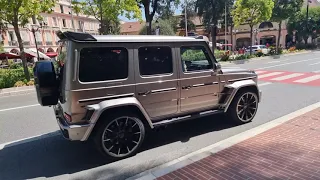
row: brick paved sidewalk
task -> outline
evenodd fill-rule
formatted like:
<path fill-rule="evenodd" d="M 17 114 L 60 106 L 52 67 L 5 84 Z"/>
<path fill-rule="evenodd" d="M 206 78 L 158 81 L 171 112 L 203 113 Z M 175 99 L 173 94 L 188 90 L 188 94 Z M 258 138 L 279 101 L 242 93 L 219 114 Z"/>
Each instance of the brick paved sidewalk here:
<path fill-rule="evenodd" d="M 212 154 L 200 160 L 176 170 L 157 179 L 162 180 L 201 179 L 205 180 L 214 179 L 230 179 L 234 180 L 249 179 L 292 179 L 296 180 L 303 179 L 308 179 L 313 180 L 320 179 L 320 108 L 319 108 L 295 118 L 287 122 L 255 136 L 214 154 Z"/>

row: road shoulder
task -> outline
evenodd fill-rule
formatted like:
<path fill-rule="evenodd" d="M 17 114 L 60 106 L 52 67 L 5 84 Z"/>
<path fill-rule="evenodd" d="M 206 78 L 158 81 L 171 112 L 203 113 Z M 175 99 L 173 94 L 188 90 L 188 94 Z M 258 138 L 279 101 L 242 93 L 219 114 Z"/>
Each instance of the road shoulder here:
<path fill-rule="evenodd" d="M 199 161 L 207 161 L 208 158 L 214 158 L 214 156 L 220 156 L 216 154 L 218 154 L 224 150 L 228 148 L 232 149 L 236 144 L 240 144 L 263 135 L 278 128 L 278 129 L 285 124 L 292 122 L 296 120 L 303 120 L 308 119 L 311 121 L 314 117 L 310 117 L 315 110 L 318 113 L 317 118 L 320 118 L 320 102 L 314 104 L 284 116 L 262 125 L 229 138 L 194 152 L 182 157 L 176 159 L 160 166 L 154 168 L 141 173 L 135 176 L 129 178 L 126 180 L 139 179 L 141 180 L 146 179 L 166 179 L 166 176 L 174 176 L 181 175 L 181 171 L 187 173 L 181 176 L 187 176 L 186 175 L 193 176 L 185 170 L 191 167 L 199 167 L 198 163 L 203 163 Z M 201 176 L 208 176 L 208 173 L 202 173 Z M 302 176 L 301 174 L 297 174 L 296 177 Z M 290 170 L 286 169 L 283 174 L 288 171 Z M 305 127 L 311 129 L 312 127 L 307 126 Z M 228 156 L 227 151 L 226 155 L 224 156 Z M 319 161 L 315 161 L 320 163 L 320 158 Z M 260 168 L 257 166 L 254 168 Z M 213 168 L 212 171 L 216 171 Z M 255 160 L 257 160 L 258 156 Z M 319 148 L 319 146 L 316 147 Z"/>

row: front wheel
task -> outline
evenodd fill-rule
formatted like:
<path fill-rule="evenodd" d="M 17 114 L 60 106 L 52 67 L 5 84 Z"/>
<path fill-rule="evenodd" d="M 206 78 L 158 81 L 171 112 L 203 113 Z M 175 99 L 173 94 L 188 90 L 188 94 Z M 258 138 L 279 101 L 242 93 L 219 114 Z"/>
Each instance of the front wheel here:
<path fill-rule="evenodd" d="M 97 145 L 99 150 L 110 159 L 116 160 L 129 157 L 136 154 L 139 148 L 142 144 L 145 136 L 145 129 L 144 125 L 140 119 L 136 116 L 131 114 L 122 115 L 114 115 L 100 120 L 107 120 L 99 129 L 95 137 L 95 141 Z"/>
<path fill-rule="evenodd" d="M 256 93 L 252 91 L 247 91 L 243 90 L 238 93 L 237 94 L 234 98 L 228 109 L 227 114 L 228 119 L 229 119 L 239 124 L 243 124 L 252 121 L 255 116 L 258 109 L 258 97 Z"/>

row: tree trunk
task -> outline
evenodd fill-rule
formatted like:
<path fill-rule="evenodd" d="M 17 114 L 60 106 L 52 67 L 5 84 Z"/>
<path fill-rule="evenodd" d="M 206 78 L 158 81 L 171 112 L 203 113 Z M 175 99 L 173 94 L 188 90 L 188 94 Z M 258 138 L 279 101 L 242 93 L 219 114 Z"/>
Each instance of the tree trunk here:
<path fill-rule="evenodd" d="M 212 49 L 213 55 L 216 47 L 216 34 L 217 28 L 216 30 L 216 25 L 213 25 L 211 28 L 211 37 L 212 45 Z"/>
<path fill-rule="evenodd" d="M 27 63 L 24 51 L 24 47 L 23 43 L 19 29 L 19 27 L 18 22 L 16 22 L 12 24 L 14 28 L 15 33 L 17 38 L 18 44 L 19 44 L 20 54 L 22 61 L 25 77 L 28 80 L 26 81 L 30 81 L 30 75 L 27 65 Z"/>
<path fill-rule="evenodd" d="M 252 43 L 253 37 L 253 27 L 254 26 L 250 25 L 250 55 L 252 55 L 252 49 L 253 41 Z"/>
<path fill-rule="evenodd" d="M 232 47 L 232 51 L 234 51 L 234 47 L 233 36 L 233 26 L 231 23 L 230 30 L 230 34 Z"/>
<path fill-rule="evenodd" d="M 309 44 L 308 43 L 308 40 L 309 36 L 307 35 L 305 36 L 304 37 L 305 45 Z"/>
<path fill-rule="evenodd" d="M 279 24 L 278 34 L 278 38 L 277 42 L 276 49 L 277 54 L 279 54 L 279 48 L 281 36 L 281 31 L 282 21 L 280 21 Z"/>
<path fill-rule="evenodd" d="M 146 22 L 147 35 L 151 35 L 152 31 L 152 18 L 154 17 L 151 17 L 150 10 L 150 3 L 149 1 L 145 2 L 144 2 L 143 6 L 144 5 L 145 14 Z"/>

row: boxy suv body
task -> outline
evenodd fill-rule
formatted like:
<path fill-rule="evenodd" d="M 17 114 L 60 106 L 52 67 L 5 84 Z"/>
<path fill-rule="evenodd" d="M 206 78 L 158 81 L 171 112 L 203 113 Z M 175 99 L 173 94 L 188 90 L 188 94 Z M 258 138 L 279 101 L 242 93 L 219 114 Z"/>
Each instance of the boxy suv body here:
<path fill-rule="evenodd" d="M 94 140 L 99 150 L 109 157 L 115 159 L 128 157 L 136 153 L 141 145 L 146 134 L 146 130 L 176 122 L 192 119 L 218 113 L 225 113 L 227 118 L 239 123 L 246 123 L 251 121 L 255 116 L 261 97 L 261 93 L 257 86 L 257 76 L 254 71 L 239 69 L 222 69 L 215 59 L 206 41 L 199 39 L 183 37 L 167 36 L 93 36 L 84 33 L 64 32 L 57 32 L 58 36 L 61 40 L 61 47 L 58 58 L 58 68 L 54 67 L 53 63 L 49 61 L 41 61 L 37 62 L 34 70 L 38 100 L 42 106 L 53 106 L 63 136 L 69 140 L 86 141 L 90 138 Z"/>

